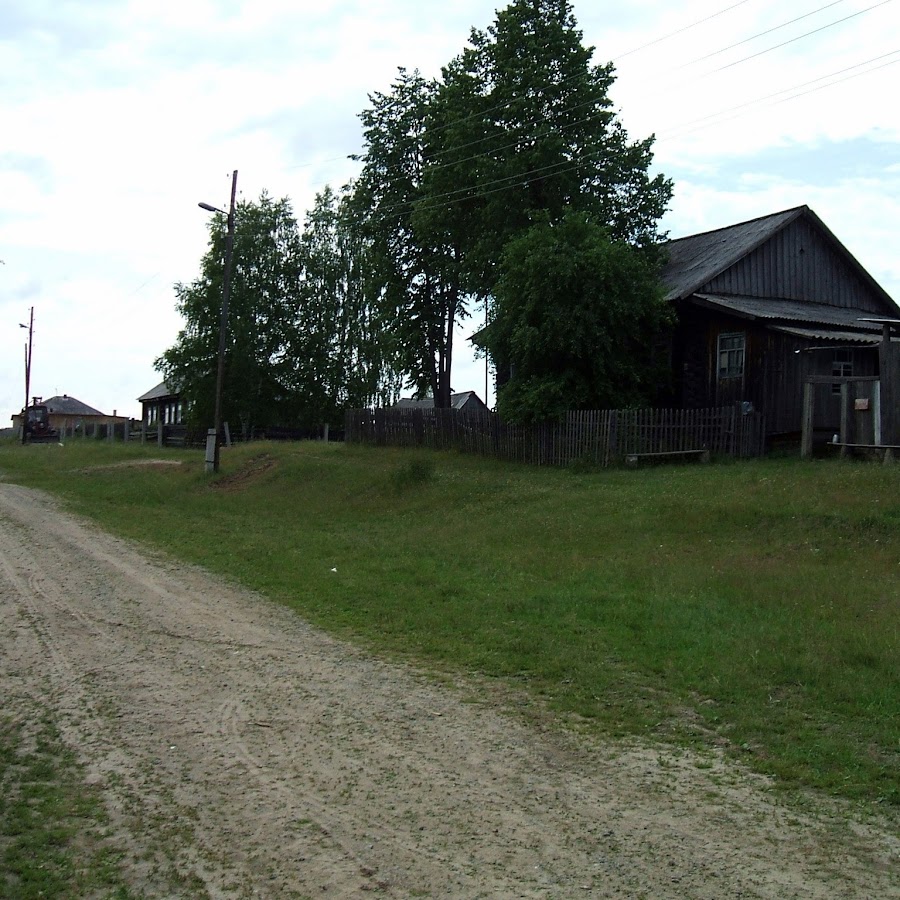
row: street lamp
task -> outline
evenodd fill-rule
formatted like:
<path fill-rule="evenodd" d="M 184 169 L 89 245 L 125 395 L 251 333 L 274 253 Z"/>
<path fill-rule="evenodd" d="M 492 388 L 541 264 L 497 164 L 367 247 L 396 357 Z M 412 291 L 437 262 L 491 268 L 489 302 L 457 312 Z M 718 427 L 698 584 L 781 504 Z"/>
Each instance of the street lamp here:
<path fill-rule="evenodd" d="M 219 208 L 200 201 L 199 207 L 210 212 L 217 212 L 227 216 L 226 244 L 218 352 L 214 418 L 214 427 L 207 435 L 206 470 L 217 473 L 219 469 L 222 422 L 222 398 L 224 374 L 224 362 L 233 248 L 234 239 L 236 186 L 238 171 L 233 170 L 230 205 L 228 214 Z"/>

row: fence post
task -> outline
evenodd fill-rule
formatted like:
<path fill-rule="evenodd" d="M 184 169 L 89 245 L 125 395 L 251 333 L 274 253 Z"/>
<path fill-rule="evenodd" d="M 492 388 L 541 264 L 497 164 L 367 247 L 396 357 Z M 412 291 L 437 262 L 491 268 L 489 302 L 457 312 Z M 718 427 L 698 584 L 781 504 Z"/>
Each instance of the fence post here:
<path fill-rule="evenodd" d="M 618 451 L 618 412 L 614 409 L 610 414 L 609 437 L 607 455 L 607 465 L 609 465 L 614 461 Z"/>
<path fill-rule="evenodd" d="M 808 459 L 812 458 L 813 442 L 814 385 L 811 381 L 804 384 L 802 417 L 801 448 L 801 458 Z"/>

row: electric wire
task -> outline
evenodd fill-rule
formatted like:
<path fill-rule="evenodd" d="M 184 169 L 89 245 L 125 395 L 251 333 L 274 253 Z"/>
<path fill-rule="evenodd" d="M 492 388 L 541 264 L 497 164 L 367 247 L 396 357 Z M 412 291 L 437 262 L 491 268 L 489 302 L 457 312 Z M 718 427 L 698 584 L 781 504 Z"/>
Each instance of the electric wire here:
<path fill-rule="evenodd" d="M 793 92 L 818 82 L 886 58 L 900 54 L 899 49 L 867 61 L 810 81 L 722 111 L 701 118 L 685 124 L 682 130 L 661 134 L 656 143 L 663 143 L 692 134 L 710 127 L 740 118 L 745 114 L 739 111 L 762 104 L 763 108 L 778 105 L 863 76 L 887 67 L 900 63 L 900 59 L 894 59 L 860 72 L 856 72 L 843 78 L 796 93 Z M 780 96 L 787 93 L 792 95 L 787 97 Z M 732 112 L 737 112 L 737 115 L 728 115 Z M 766 103 L 767 100 L 774 100 L 770 103 Z M 717 121 L 706 121 L 714 118 Z M 697 125 L 691 129 L 690 125 Z"/>
<path fill-rule="evenodd" d="M 597 157 L 587 154 L 576 161 L 562 160 L 552 164 L 518 173 L 473 187 L 468 187 L 428 197 L 426 203 L 416 200 L 393 204 L 380 208 L 373 217 L 378 220 L 394 215 L 405 207 L 419 212 L 442 208 L 473 199 L 478 199 L 516 187 L 527 185 L 530 176 L 539 175 L 549 176 L 568 173 L 587 163 L 597 162 Z M 856 69 L 898 54 L 899 49 L 839 71 L 768 96 L 732 109 L 738 110 L 748 105 L 759 103 L 788 91 L 793 91 L 824 79 Z M 900 60 L 892 60 L 881 65 L 845 77 L 777 101 L 767 105 L 777 105 L 867 74 L 900 62 Z M 671 140 L 682 135 L 666 136 L 665 140 Z M 446 201 L 441 203 L 430 203 L 437 200 Z M 724 110 L 721 114 L 726 114 L 732 110 Z M 457 196 L 468 192 L 469 196 Z"/>
<path fill-rule="evenodd" d="M 713 72 L 720 72 L 761 56 L 773 51 L 789 45 L 812 35 L 816 34 L 864 14 L 893 1 L 894 0 L 882 0 L 880 2 L 835 21 L 790 39 L 784 42 L 718 68 Z"/>
<path fill-rule="evenodd" d="M 681 34 L 722 15 L 738 7 L 745 5 L 749 0 L 739 0 L 741 1 L 708 16 L 648 42 L 638 47 L 621 54 L 613 58 L 614 62 L 649 48 Z"/>
<path fill-rule="evenodd" d="M 846 0 L 832 0 L 832 2 L 795 18 L 787 21 L 712 52 L 684 64 L 678 68 L 685 68 L 716 56 L 747 43 L 813 16 L 836 5 L 846 2 Z"/>
<path fill-rule="evenodd" d="M 614 57 L 611 61 L 614 63 L 626 57 L 691 29 L 697 26 L 720 16 L 752 0 L 739 0 L 741 1 L 641 46 Z M 476 113 L 462 117 L 444 125 L 438 126 L 431 130 L 433 134 L 475 119 L 479 119 L 489 113 L 498 111 L 509 107 L 513 101 L 506 101 L 492 107 L 488 107 Z M 302 163 L 286 167 L 286 171 L 332 162 L 345 160 L 349 157 L 345 155 L 324 160 L 306 163 Z M 583 77 L 583 73 L 577 73 L 558 82 L 556 86 L 561 86 L 574 79 Z M 845 0 L 835 0 L 835 2 L 845 2 Z M 594 68 L 602 68 L 601 65 Z"/>
<path fill-rule="evenodd" d="M 683 124 L 677 132 L 665 135 L 660 137 L 657 142 L 668 141 L 704 128 L 716 123 L 709 123 L 708 120 L 713 119 L 719 119 L 724 116 L 733 111 L 738 111 L 763 103 L 767 100 L 799 89 L 800 88 L 834 76 L 860 67 L 893 54 L 885 54 L 884 56 L 875 58 L 829 75 L 826 75 L 808 82 L 775 93 L 762 98 L 758 98 L 725 110 L 720 111 Z M 830 28 L 871 11 L 892 1 L 893 0 L 882 0 L 880 2 L 835 21 L 797 36 L 788 41 L 731 63 L 713 71 L 697 77 L 704 78 L 724 69 L 730 68 L 739 64 L 756 58 L 766 53 L 771 52 L 782 47 L 795 42 L 824 30 Z M 836 5 L 845 0 L 834 0 L 834 2 L 830 3 L 802 16 L 752 36 L 742 41 L 691 62 L 697 62 L 709 58 L 734 47 L 781 28 L 814 14 Z M 472 161 L 481 158 L 489 158 L 500 151 L 517 145 L 520 141 L 516 140 L 511 143 L 497 147 L 493 147 L 482 153 L 476 153 L 462 159 L 454 160 L 448 163 L 435 164 L 429 168 L 433 170 Z M 460 119 L 454 121 L 454 122 L 442 127 L 449 127 L 472 119 L 481 117 L 483 114 L 508 107 L 510 104 L 507 102 Z M 481 187 L 491 187 L 492 185 L 515 179 L 530 174 L 539 174 L 560 165 L 559 162 L 551 166 L 514 176 L 509 176 L 494 182 L 488 182 Z M 489 140 L 495 139 L 497 135 L 488 135 L 483 138 L 449 149 L 438 154 L 433 158 L 438 158 L 450 152 L 454 152 L 469 146 L 475 146 Z M 728 7 L 711 16 L 690 25 L 658 40 L 663 40 L 669 37 L 686 30 L 711 18 L 714 18 L 739 6 L 743 5 L 743 3 L 739 3 Z M 565 126 L 565 130 L 578 125 L 587 123 L 600 116 L 609 114 L 609 108 L 605 108 L 594 115 L 585 117 Z M 468 189 L 464 188 L 438 195 L 433 195 L 431 199 L 451 198 L 458 194 L 464 193 Z M 794 95 L 797 97 L 804 96 L 809 93 L 840 83 L 846 79 L 839 79 L 827 85 L 823 85 L 800 94 Z M 569 108 L 559 113 L 563 114 L 588 105 L 595 101 L 588 101 Z M 870 71 L 875 71 L 893 63 L 889 62 L 877 67 L 848 77 L 853 78 L 866 74 Z M 387 187 L 407 176 L 401 174 L 395 178 L 387 181 Z M 511 185 L 502 186 L 488 192 L 493 193 L 499 190 L 503 190 L 508 189 Z M 544 119 L 540 118 L 525 124 L 525 127 L 536 124 Z M 385 209 L 400 208 L 406 204 L 402 203 Z M 724 119 L 721 121 L 730 121 L 741 116 L 731 116 L 730 119 Z M 788 97 L 776 102 L 786 102 L 794 97 Z M 331 161 L 343 160 L 348 157 L 336 157 Z M 325 160 L 317 163 L 303 164 L 306 165 L 321 164 L 330 160 Z M 555 174 L 560 174 L 568 169 L 560 169 Z M 290 166 L 289 169 L 299 168 L 305 166 Z M 577 163 L 569 168 L 575 168 L 581 163 Z M 699 125 L 699 128 L 689 128 L 693 125 Z M 629 51 L 629 53 L 634 52 L 641 48 L 637 48 L 633 51 Z M 419 207 L 424 209 L 430 207 Z M 684 128 L 688 128 L 685 132 Z"/>

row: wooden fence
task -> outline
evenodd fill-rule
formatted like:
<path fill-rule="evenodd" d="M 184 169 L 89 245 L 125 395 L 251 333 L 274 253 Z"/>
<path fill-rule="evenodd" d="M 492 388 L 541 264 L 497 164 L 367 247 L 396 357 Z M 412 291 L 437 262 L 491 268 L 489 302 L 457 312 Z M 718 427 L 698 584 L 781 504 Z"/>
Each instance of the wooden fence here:
<path fill-rule="evenodd" d="M 569 412 L 564 421 L 530 425 L 515 425 L 503 422 L 497 414 L 488 412 L 468 413 L 450 409 L 349 410 L 345 418 L 346 441 L 391 446 L 422 446 L 437 449 L 455 449 L 500 459 L 539 465 L 565 466 L 579 460 L 604 467 L 622 462 L 629 456 L 708 450 L 711 454 L 745 458 L 763 455 L 766 444 L 763 415 L 744 412 L 740 404 L 721 408 L 692 410 L 618 410 Z"/>
<path fill-rule="evenodd" d="M 223 444 L 227 446 L 236 443 L 259 440 L 291 441 L 308 440 L 343 441 L 344 435 L 342 429 L 331 429 L 327 426 L 305 427 L 273 426 L 252 428 L 245 434 L 240 430 L 232 431 L 225 422 L 224 426 Z M 190 428 L 184 424 L 166 425 L 157 422 L 147 426 L 138 424 L 140 430 L 133 432 L 132 440 L 138 440 L 144 443 L 154 443 L 161 447 L 205 449 L 208 429 L 198 428 Z"/>

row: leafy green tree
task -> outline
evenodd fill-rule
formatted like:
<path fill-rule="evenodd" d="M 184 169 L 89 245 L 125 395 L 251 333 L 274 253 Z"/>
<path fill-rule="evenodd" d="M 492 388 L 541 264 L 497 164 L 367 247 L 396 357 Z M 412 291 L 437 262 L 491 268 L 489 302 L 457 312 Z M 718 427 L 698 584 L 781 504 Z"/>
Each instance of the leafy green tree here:
<path fill-rule="evenodd" d="M 316 196 L 313 208 L 307 213 L 300 245 L 301 280 L 299 308 L 287 349 L 295 364 L 292 385 L 297 394 L 305 399 L 307 417 L 325 421 L 336 421 L 342 409 L 393 403 L 399 394 L 400 383 L 391 335 L 383 329 L 379 309 L 371 304 L 371 252 L 354 218 L 347 194 L 340 198 L 329 186 Z"/>
<path fill-rule="evenodd" d="M 646 349 L 655 343 L 664 320 L 654 276 L 659 260 L 653 249 L 660 239 L 657 224 L 671 199 L 671 181 L 651 172 L 653 138 L 632 142 L 613 111 L 609 92 L 614 80 L 612 64 L 594 65 L 567 0 L 514 0 L 486 31 L 472 30 L 469 47 L 446 67 L 434 101 L 425 143 L 423 184 L 428 200 L 419 204 L 413 223 L 425 233 L 441 227 L 458 238 L 461 288 L 487 309 L 489 325 L 477 343 L 490 354 L 501 379 L 514 372 L 497 397 L 500 411 L 518 421 L 556 415 L 568 408 L 646 401 L 654 377 Z M 632 279 L 628 286 L 616 285 L 605 273 L 615 272 Z M 632 312 L 622 309 L 622 298 L 627 298 Z M 533 290 L 540 283 L 543 297 Z"/>
<path fill-rule="evenodd" d="M 223 393 L 223 420 L 249 428 L 279 421 L 292 404 L 289 384 L 292 361 L 284 351 L 299 299 L 300 242 L 298 228 L 288 199 L 274 200 L 263 192 L 258 202 L 240 202 L 237 207 L 227 331 Z M 200 276 L 189 284 L 179 283 L 175 286 L 176 306 L 185 321 L 176 343 L 155 362 L 168 382 L 179 385 L 186 403 L 189 421 L 201 426 L 212 422 L 223 280 L 226 225 L 225 216 L 218 215 L 209 221 L 210 245 L 202 259 Z"/>
<path fill-rule="evenodd" d="M 609 91 L 614 79 L 612 65 L 594 65 L 567 0 L 514 0 L 486 30 L 472 30 L 468 47 L 444 68 L 440 82 L 401 70 L 389 94 L 372 94 L 371 107 L 362 114 L 366 143 L 362 174 L 354 190 L 354 206 L 364 223 L 371 248 L 377 302 L 396 345 L 402 369 L 421 391 L 431 390 L 438 406 L 449 404 L 453 325 L 481 303 L 493 319 L 492 304 L 499 302 L 501 270 L 508 286 L 514 280 L 513 266 L 529 266 L 520 253 L 509 254 L 506 249 L 534 227 L 558 224 L 574 213 L 601 230 L 616 251 L 621 244 L 647 248 L 659 241 L 657 225 L 671 197 L 671 183 L 661 175 L 651 175 L 652 139 L 632 142 L 614 113 Z M 503 361 L 515 358 L 516 349 L 501 342 L 505 329 L 498 326 L 485 346 L 502 372 Z M 651 281 L 640 281 L 650 293 L 644 299 L 652 306 L 657 291 Z M 558 314 L 565 315 L 565 296 L 556 296 Z M 555 405 L 541 400 L 533 412 Z M 598 310 L 598 323 L 611 320 Z M 508 410 L 515 389 L 506 392 Z"/>
<path fill-rule="evenodd" d="M 341 420 L 343 409 L 394 401 L 399 391 L 390 342 L 385 337 L 378 311 L 369 305 L 367 249 L 349 215 L 346 203 L 329 188 L 318 195 L 301 234 L 288 199 L 275 201 L 264 193 L 257 203 L 240 203 L 237 208 L 226 344 L 223 419 L 248 430 L 256 425 L 317 425 Z M 155 362 L 169 383 L 180 385 L 191 423 L 204 428 L 212 422 L 224 267 L 225 219 L 220 215 L 210 222 L 210 245 L 201 262 L 201 274 L 192 284 L 176 284 L 177 308 L 186 322 L 175 344 Z"/>
<path fill-rule="evenodd" d="M 495 22 L 485 31 L 472 29 L 469 46 L 444 69 L 442 82 L 431 103 L 432 114 L 425 142 L 424 186 L 429 200 L 420 204 L 416 224 L 424 230 L 442 227 L 457 237 L 464 288 L 483 301 L 490 301 L 498 273 L 498 263 L 508 241 L 537 222 L 558 220 L 570 210 L 579 210 L 606 228 L 611 238 L 637 244 L 652 244 L 658 237 L 657 224 L 671 197 L 671 183 L 661 175 L 650 175 L 652 138 L 632 143 L 613 111 L 609 91 L 614 80 L 612 64 L 593 65 L 593 48 L 585 47 L 569 2 L 562 0 L 517 0 L 497 13 Z"/>
<path fill-rule="evenodd" d="M 657 280 L 658 257 L 654 248 L 641 248 L 611 237 L 607 230 L 593 223 L 586 214 L 572 212 L 555 223 L 541 222 L 508 243 L 501 259 L 493 320 L 478 338 L 509 378 L 498 390 L 498 411 L 511 421 L 533 421 L 556 417 L 571 409 L 619 408 L 647 402 L 656 391 L 658 374 L 653 361 L 654 338 L 665 331 L 671 316 Z"/>
<path fill-rule="evenodd" d="M 416 207 L 427 200 L 422 183 L 426 128 L 437 85 L 418 74 L 401 69 L 390 92 L 370 95 L 371 107 L 361 114 L 366 148 L 361 158 L 364 166 L 353 188 L 352 210 L 368 250 L 372 276 L 368 284 L 371 300 L 380 310 L 385 329 L 389 330 L 400 369 L 421 394 L 431 392 L 437 406 L 445 407 L 450 405 L 454 326 L 466 314 L 465 299 L 459 287 L 459 254 L 455 235 L 436 227 L 417 227 L 414 218 Z"/>

